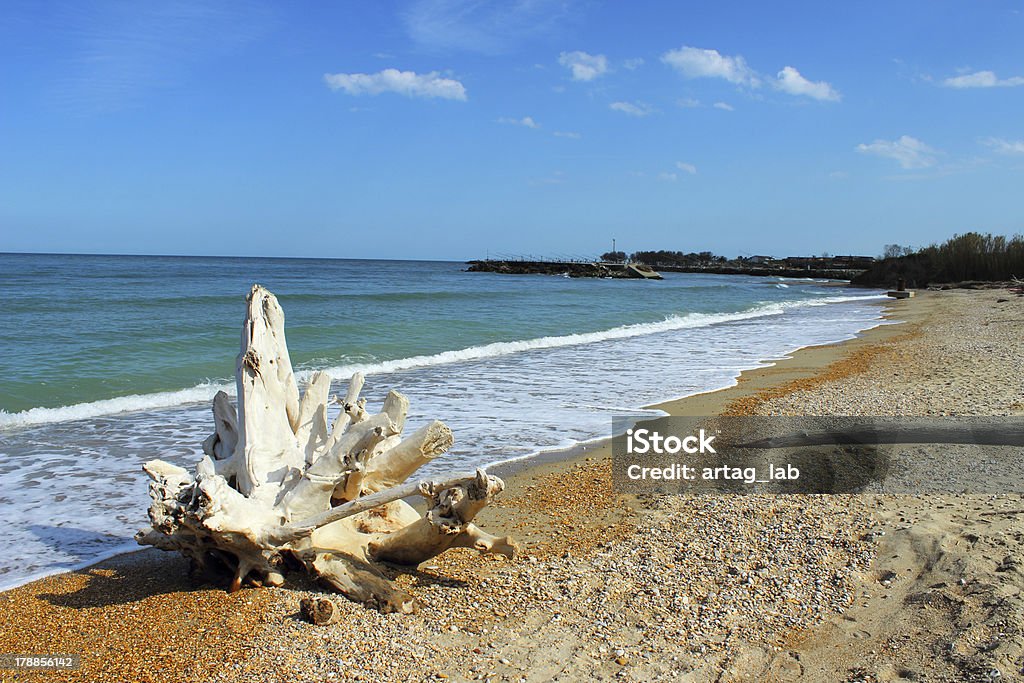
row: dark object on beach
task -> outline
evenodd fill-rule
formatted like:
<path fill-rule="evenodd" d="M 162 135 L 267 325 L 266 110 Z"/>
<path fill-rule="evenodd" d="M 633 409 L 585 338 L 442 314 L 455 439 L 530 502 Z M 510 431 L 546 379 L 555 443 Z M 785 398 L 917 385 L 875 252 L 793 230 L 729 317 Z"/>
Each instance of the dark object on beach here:
<path fill-rule="evenodd" d="M 317 625 L 325 625 L 336 622 L 340 619 L 340 611 L 335 603 L 331 600 L 325 597 L 306 597 L 301 599 L 300 604 L 300 614 L 303 619 Z"/>

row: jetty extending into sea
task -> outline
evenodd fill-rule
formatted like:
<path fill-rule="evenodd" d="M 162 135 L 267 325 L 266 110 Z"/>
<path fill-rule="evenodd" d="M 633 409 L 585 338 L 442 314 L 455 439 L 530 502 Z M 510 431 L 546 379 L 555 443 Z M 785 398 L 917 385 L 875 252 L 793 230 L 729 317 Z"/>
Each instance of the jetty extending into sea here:
<path fill-rule="evenodd" d="M 472 272 L 488 272 L 506 274 L 535 274 L 558 275 L 575 278 L 586 277 L 661 280 L 662 276 L 649 266 L 643 264 L 594 261 L 553 261 L 531 260 L 497 260 L 487 259 L 469 261 L 467 271 Z"/>

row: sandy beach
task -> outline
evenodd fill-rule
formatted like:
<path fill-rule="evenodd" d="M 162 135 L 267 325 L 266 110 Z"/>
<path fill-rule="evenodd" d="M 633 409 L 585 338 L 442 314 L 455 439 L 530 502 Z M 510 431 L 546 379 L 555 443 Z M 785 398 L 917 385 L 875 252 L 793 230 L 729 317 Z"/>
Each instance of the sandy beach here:
<path fill-rule="evenodd" d="M 0 654 L 81 654 L 81 669 L 58 674 L 0 671 L 1 680 L 138 681 L 422 681 L 426 680 L 951 681 L 1018 680 L 1024 670 L 1024 580 L 1021 563 L 1020 495 L 919 495 L 626 497 L 612 491 L 607 443 L 504 468 L 507 492 L 480 516 L 483 526 L 513 534 L 523 549 L 514 561 L 456 549 L 413 571 L 395 572 L 395 581 L 417 597 L 417 615 L 384 615 L 338 597 L 341 622 L 320 628 L 298 618 L 299 599 L 321 591 L 308 583 L 227 593 L 217 581 L 189 579 L 183 559 L 153 550 L 118 557 L 82 571 L 57 575 L 0 594 Z M 743 374 L 736 386 L 658 406 L 672 415 L 1024 415 L 1024 300 L 1002 290 L 953 290 L 888 304 L 890 321 L 849 342 L 800 350 L 789 359 Z"/>

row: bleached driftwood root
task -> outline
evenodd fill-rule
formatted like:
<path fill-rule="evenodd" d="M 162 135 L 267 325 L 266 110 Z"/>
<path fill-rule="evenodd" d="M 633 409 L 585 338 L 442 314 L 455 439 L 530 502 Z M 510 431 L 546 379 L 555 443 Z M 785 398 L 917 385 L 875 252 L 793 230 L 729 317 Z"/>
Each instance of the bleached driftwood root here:
<path fill-rule="evenodd" d="M 380 562 L 415 566 L 455 546 L 512 557 L 516 548 L 512 539 L 493 537 L 472 524 L 473 517 L 503 489 L 503 481 L 482 471 L 439 481 L 404 482 L 423 465 L 447 450 L 454 441 L 450 429 L 437 420 L 402 438 L 408 402 L 399 392 L 390 391 L 379 414 L 369 415 L 360 394 L 364 377 L 353 375 L 338 418 L 328 425 L 330 377 L 316 372 L 300 398 L 285 342 L 283 312 L 273 294 L 256 284 L 250 292 L 236 372 L 238 407 L 221 391 L 213 401 L 215 432 L 203 443 L 204 456 L 193 473 L 158 459 L 143 466 L 150 479 L 150 527 L 136 534 L 137 542 L 183 553 L 198 570 L 214 562 L 233 572 L 232 591 L 244 583 L 282 585 L 287 563 L 303 568 L 352 599 L 390 611 L 412 611 L 412 597 L 393 587 L 379 567 Z M 422 516 L 403 499 L 418 494 L 427 499 L 427 513 Z"/>

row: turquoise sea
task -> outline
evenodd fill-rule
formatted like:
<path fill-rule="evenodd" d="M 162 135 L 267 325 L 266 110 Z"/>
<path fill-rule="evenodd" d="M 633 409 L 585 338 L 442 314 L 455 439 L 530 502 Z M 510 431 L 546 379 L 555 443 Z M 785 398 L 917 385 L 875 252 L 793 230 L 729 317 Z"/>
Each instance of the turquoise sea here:
<path fill-rule="evenodd" d="M 212 426 L 208 402 L 219 389 L 231 390 L 246 292 L 257 281 L 276 293 L 284 309 L 290 356 L 300 377 L 325 369 L 342 384 L 357 369 L 367 374 L 365 394 L 372 407 L 392 387 L 410 396 L 410 429 L 429 419 L 443 419 L 455 430 L 456 446 L 434 468 L 460 470 L 610 435 L 612 415 L 633 412 L 658 401 L 731 385 L 740 371 L 782 357 L 800 347 L 845 339 L 880 323 L 882 293 L 806 280 L 670 273 L 660 282 L 468 273 L 456 262 L 0 254 L 0 512 L 9 523 L 9 550 L 0 561 L 0 589 L 134 547 L 130 535 L 146 523 L 147 493 L 141 463 L 156 457 L 191 466 Z"/>

